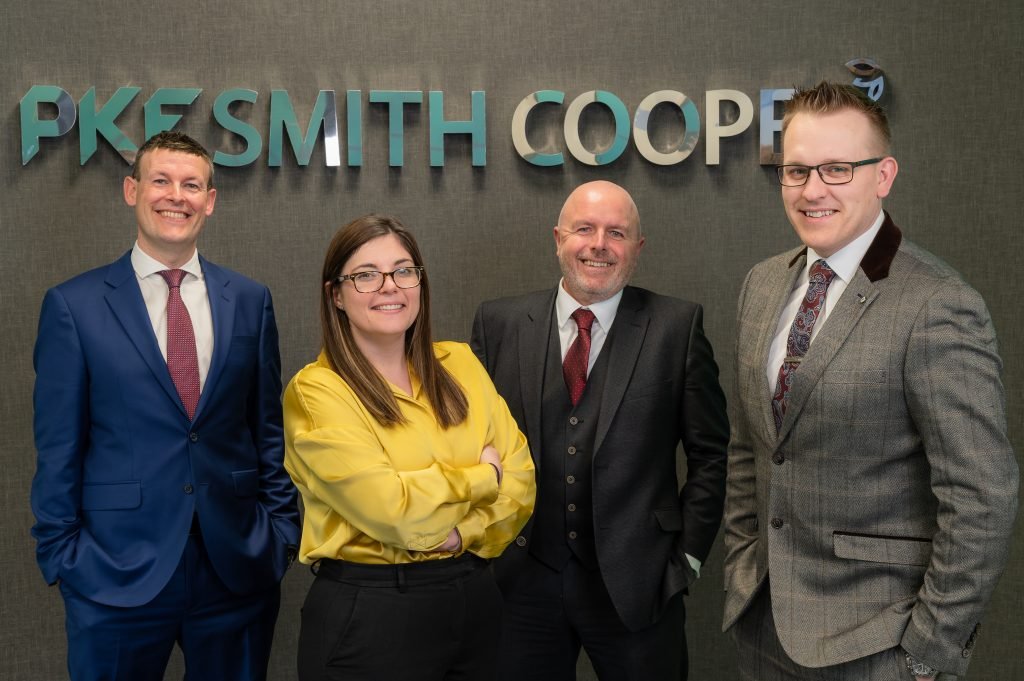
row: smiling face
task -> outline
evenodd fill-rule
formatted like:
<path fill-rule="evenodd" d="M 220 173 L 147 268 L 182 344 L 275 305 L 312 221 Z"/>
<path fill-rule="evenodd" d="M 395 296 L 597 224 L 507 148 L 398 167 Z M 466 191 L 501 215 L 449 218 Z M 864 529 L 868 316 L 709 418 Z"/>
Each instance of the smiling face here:
<path fill-rule="evenodd" d="M 124 199 L 128 205 L 134 207 L 138 226 L 138 246 L 150 256 L 172 268 L 182 265 L 192 256 L 205 220 L 214 210 L 216 190 L 209 186 L 211 168 L 203 157 L 179 151 L 157 148 L 148 151 L 141 160 L 138 179 L 126 176 L 123 186 Z"/>
<path fill-rule="evenodd" d="M 635 205 L 627 192 L 613 183 L 598 181 L 580 185 L 567 200 L 553 233 L 566 291 L 581 304 L 588 305 L 606 300 L 620 291 L 629 281 L 634 271 L 644 242 Z"/>
<path fill-rule="evenodd" d="M 802 242 L 823 257 L 829 257 L 866 232 L 876 219 L 881 209 L 881 201 L 889 192 L 898 169 L 895 159 L 887 155 L 882 142 L 865 114 L 851 109 L 844 109 L 830 114 L 798 113 L 789 121 L 784 138 L 784 164 L 798 164 L 812 166 L 833 161 L 854 162 L 880 156 L 884 157 L 880 163 L 855 168 L 852 182 L 834 186 L 825 184 L 817 172 L 812 171 L 805 186 L 782 187 L 782 197 L 788 217 Z"/>
<path fill-rule="evenodd" d="M 334 303 L 337 308 L 343 310 L 348 318 L 353 338 L 366 355 L 369 349 L 396 342 L 404 343 L 406 331 L 415 323 L 420 311 L 421 287 L 403 289 L 396 286 L 392 277 L 386 277 L 383 287 L 379 291 L 371 293 L 362 293 L 356 290 L 352 280 L 345 280 L 334 288 Z M 349 275 L 364 271 L 390 272 L 404 266 L 416 265 L 410 253 L 395 234 L 388 234 L 370 240 L 355 250 L 342 267 L 341 275 Z"/>

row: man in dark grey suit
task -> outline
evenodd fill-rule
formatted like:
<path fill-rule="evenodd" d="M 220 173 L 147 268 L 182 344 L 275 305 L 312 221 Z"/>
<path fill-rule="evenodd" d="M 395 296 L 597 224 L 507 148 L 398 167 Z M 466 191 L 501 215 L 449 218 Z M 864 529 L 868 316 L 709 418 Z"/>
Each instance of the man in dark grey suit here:
<path fill-rule="evenodd" d="M 954 678 L 966 671 L 987 603 L 1005 564 L 1017 502 L 1018 469 L 1008 440 L 995 332 L 983 299 L 944 262 L 905 239 L 881 205 L 897 174 L 885 112 L 852 86 L 823 83 L 796 94 L 787 106 L 783 124 L 784 164 L 777 169 L 787 215 L 804 245 L 754 266 L 744 282 L 738 308 L 736 399 L 730 450 L 726 521 L 726 601 L 724 626 L 736 640 L 741 679 L 847 681 Z"/>
<path fill-rule="evenodd" d="M 533 519 L 495 565 L 505 598 L 501 655 L 497 664 L 502 680 L 573 680 L 580 647 L 585 648 L 602 681 L 686 679 L 683 593 L 707 557 L 721 520 L 728 425 L 713 352 L 703 332 L 701 306 L 627 285 L 644 243 L 637 209 L 628 192 L 608 181 L 580 185 L 567 199 L 553 233 L 564 278 L 557 288 L 482 304 L 474 322 L 472 345 L 528 438 L 537 469 L 538 500 Z M 677 446 L 685 447 L 687 472 L 681 492 L 677 479 Z"/>

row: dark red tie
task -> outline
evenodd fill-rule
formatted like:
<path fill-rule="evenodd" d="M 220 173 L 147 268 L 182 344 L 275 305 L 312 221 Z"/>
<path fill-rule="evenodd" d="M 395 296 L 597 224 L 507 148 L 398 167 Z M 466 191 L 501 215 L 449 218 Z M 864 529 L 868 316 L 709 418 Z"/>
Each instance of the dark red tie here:
<path fill-rule="evenodd" d="M 824 260 L 818 259 L 810 269 L 808 286 L 790 330 L 787 342 L 786 356 L 780 368 L 775 392 L 772 399 L 772 408 L 777 431 L 781 428 L 781 424 L 786 411 L 786 398 L 796 372 L 809 347 L 814 326 L 825 302 L 828 287 L 834 277 L 835 273 Z"/>
<path fill-rule="evenodd" d="M 186 272 L 180 269 L 159 271 L 169 286 L 167 310 L 167 363 L 170 374 L 190 420 L 194 417 L 200 394 L 200 384 L 196 344 L 192 322 L 180 294 L 180 286 Z"/>
<path fill-rule="evenodd" d="M 578 308 L 570 317 L 576 322 L 578 329 L 578 335 L 570 347 L 563 362 L 563 373 L 573 406 L 577 405 L 580 400 L 586 384 L 591 342 L 591 329 L 595 316 L 591 311 L 583 308 Z"/>

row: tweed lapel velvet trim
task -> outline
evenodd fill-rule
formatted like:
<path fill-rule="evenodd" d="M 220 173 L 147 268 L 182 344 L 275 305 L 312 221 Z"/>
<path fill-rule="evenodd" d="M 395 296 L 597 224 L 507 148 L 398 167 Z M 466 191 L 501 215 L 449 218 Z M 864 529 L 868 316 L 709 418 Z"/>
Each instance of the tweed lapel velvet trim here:
<path fill-rule="evenodd" d="M 860 268 L 871 282 L 875 282 L 888 276 L 891 264 L 897 252 L 902 240 L 901 230 L 896 226 L 887 212 L 883 211 L 885 216 L 882 225 L 861 261 Z M 789 263 L 790 268 L 802 257 L 806 255 L 807 250 L 805 246 L 796 253 Z"/>

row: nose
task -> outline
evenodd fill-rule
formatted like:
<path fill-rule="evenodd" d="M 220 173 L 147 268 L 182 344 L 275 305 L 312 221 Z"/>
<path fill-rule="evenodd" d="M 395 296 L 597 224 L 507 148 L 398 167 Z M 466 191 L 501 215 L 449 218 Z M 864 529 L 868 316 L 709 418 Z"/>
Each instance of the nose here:
<path fill-rule="evenodd" d="M 828 186 L 822 179 L 816 169 L 810 173 L 806 182 L 802 188 L 802 196 L 807 199 L 820 198 L 828 191 Z"/>
<path fill-rule="evenodd" d="M 395 291 L 399 288 L 395 282 L 393 273 L 383 273 L 383 280 L 382 285 L 380 291 Z"/>
<path fill-rule="evenodd" d="M 592 237 L 591 246 L 594 250 L 602 251 L 606 250 L 607 240 L 607 236 L 605 230 L 601 229 L 596 229 Z"/>

